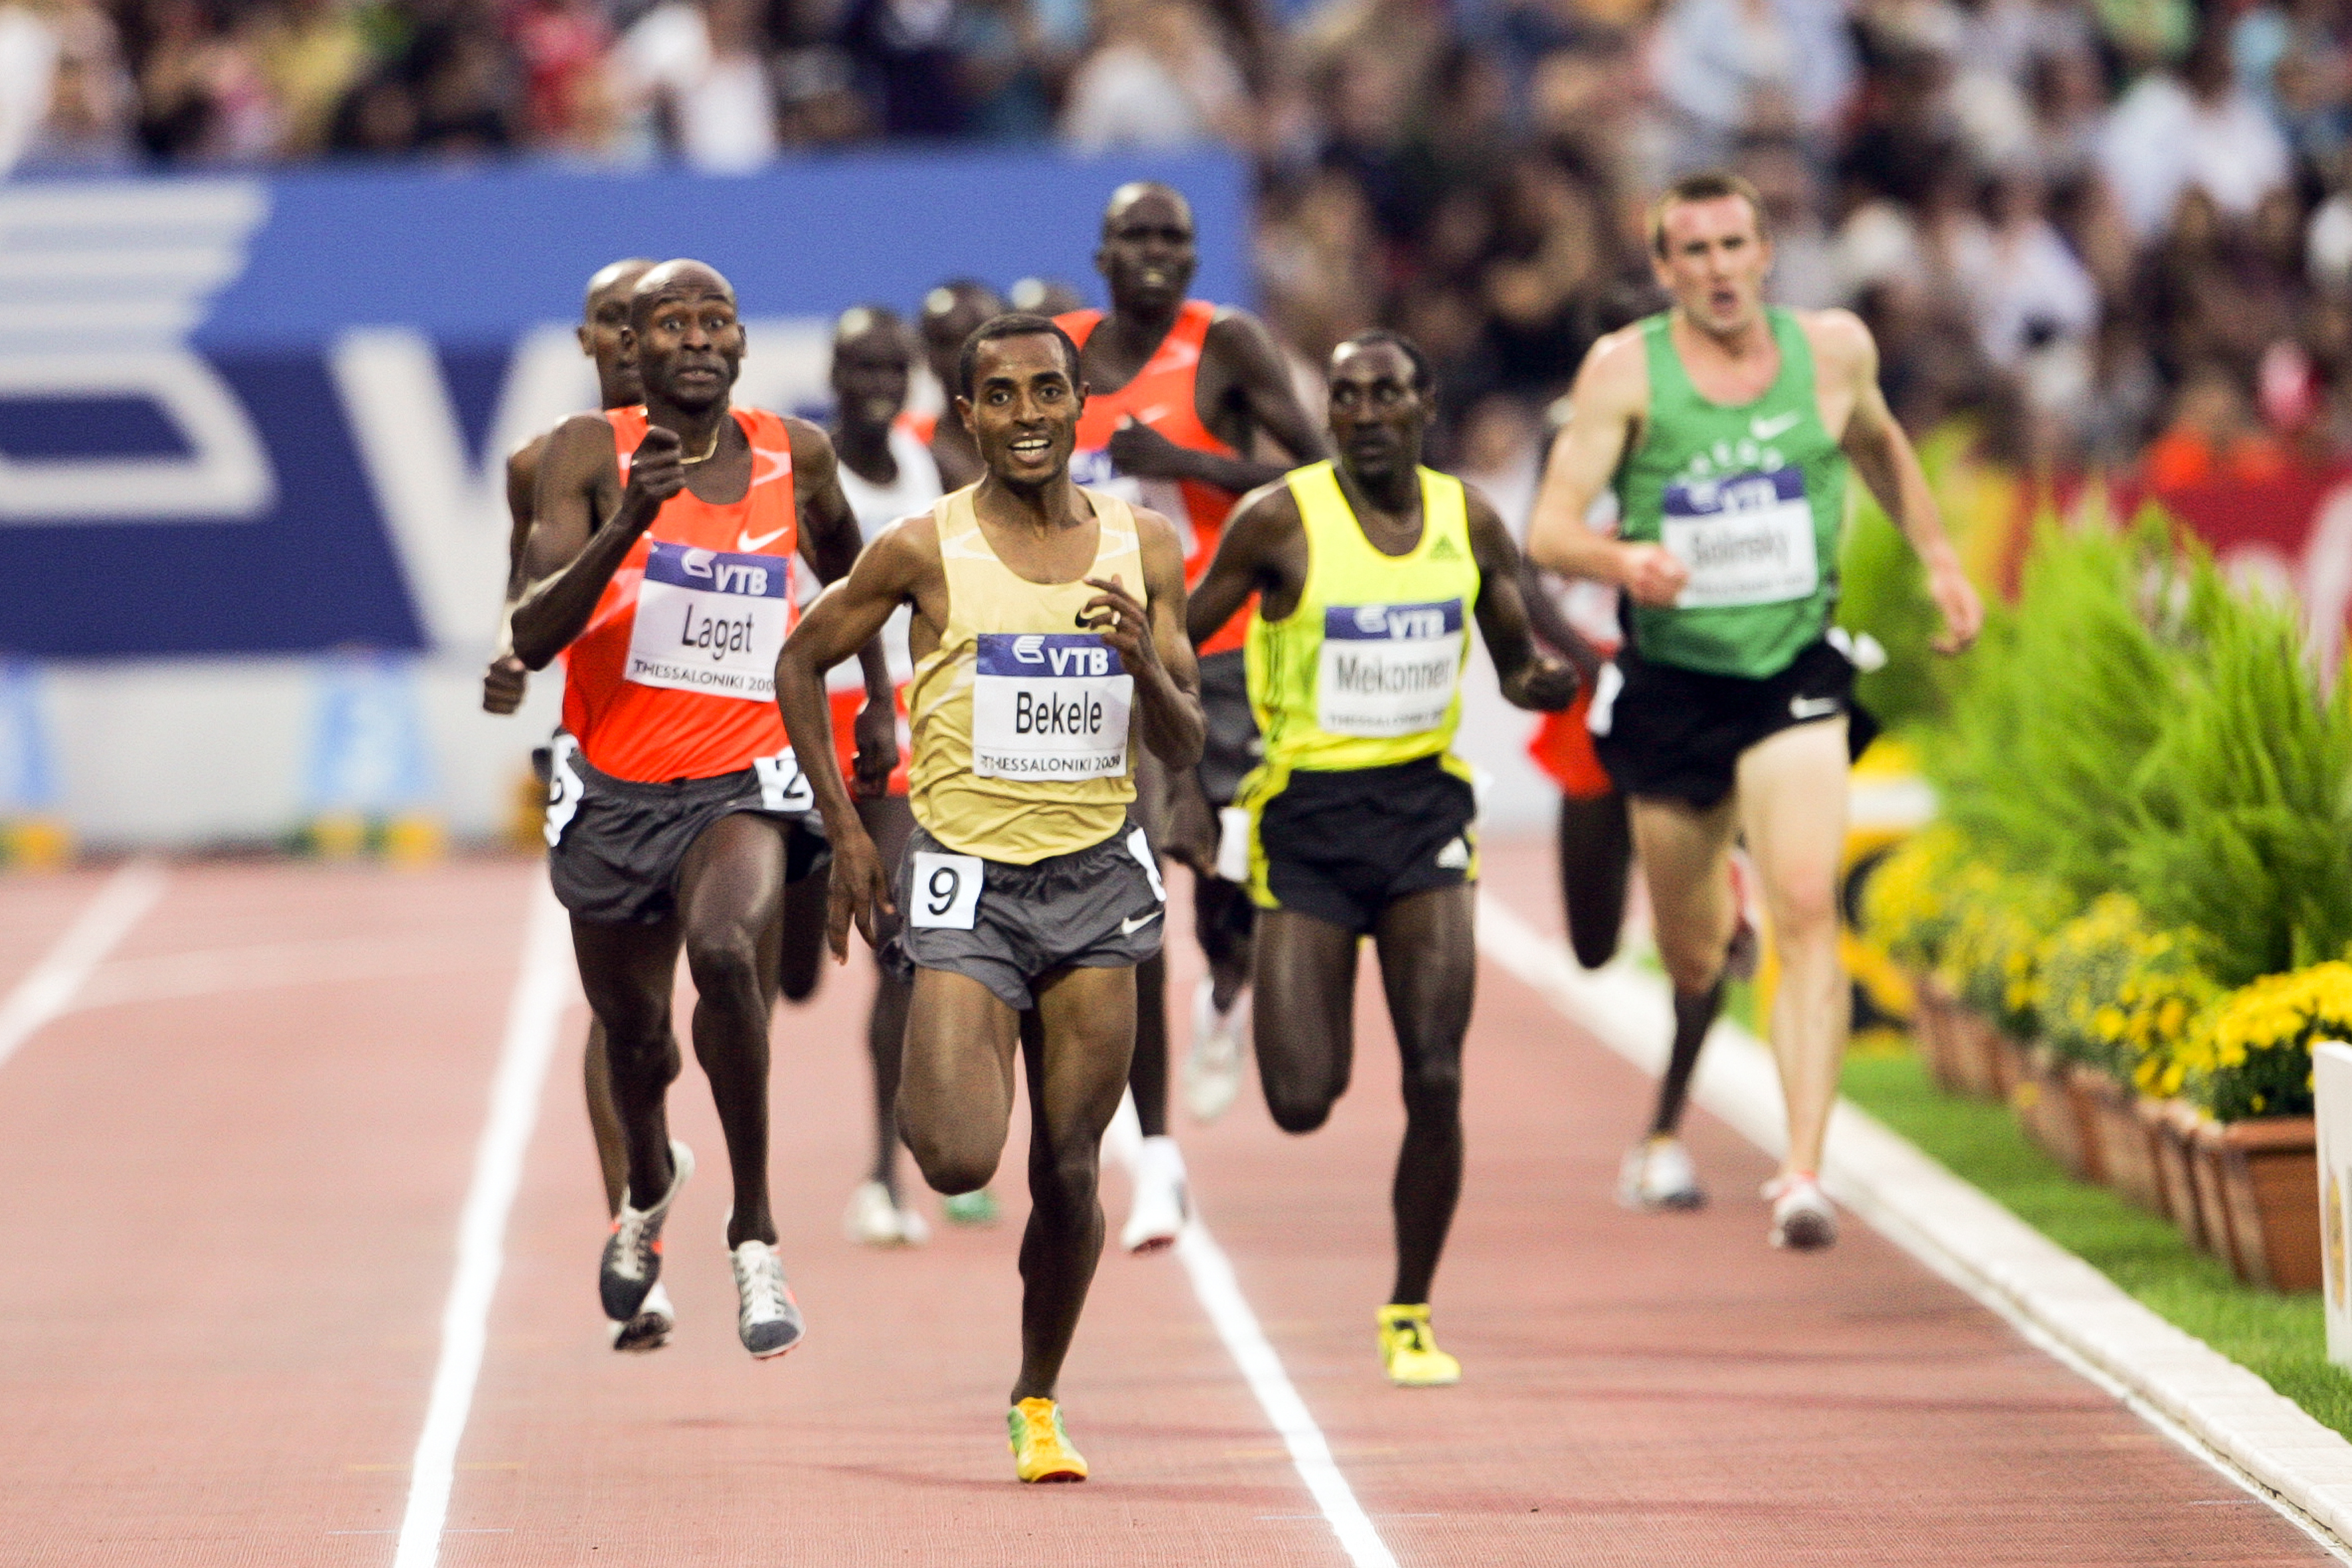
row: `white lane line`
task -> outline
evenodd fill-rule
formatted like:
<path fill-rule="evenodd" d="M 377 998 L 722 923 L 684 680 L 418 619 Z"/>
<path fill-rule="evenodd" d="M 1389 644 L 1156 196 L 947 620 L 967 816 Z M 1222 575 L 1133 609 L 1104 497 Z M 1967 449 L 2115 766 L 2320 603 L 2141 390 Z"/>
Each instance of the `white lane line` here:
<path fill-rule="evenodd" d="M 1398 1568 L 1395 1561 L 1338 1467 L 1327 1439 L 1289 1378 L 1239 1286 L 1232 1265 L 1201 1216 L 1196 1187 L 1192 1193 L 1192 1213 L 1174 1248 L 1199 1300 L 1276 1432 L 1283 1438 L 1295 1468 L 1355 1568 Z M 1104 1139 L 1106 1152 L 1131 1175 L 1141 1143 L 1131 1096 L 1124 1100 Z"/>
<path fill-rule="evenodd" d="M 159 863 L 141 857 L 127 862 L 115 872 L 45 955 L 0 1004 L 0 1064 L 5 1064 L 29 1038 L 68 1009 L 92 972 L 159 900 L 169 877 Z"/>
<path fill-rule="evenodd" d="M 2122 1402 L 2163 1435 L 2282 1514 L 2339 1561 L 2352 1563 L 2352 1446 L 2248 1371 L 2157 1315 L 2084 1260 L 2070 1253 L 1842 1097 L 1832 1113 L 1822 1179 L 1832 1194 L 1896 1246 L 2017 1329 L 2027 1341 Z M 1673 1020 L 1664 983 L 1621 960 L 1597 972 L 1583 972 L 1559 938 L 1544 935 L 1493 894 L 1479 895 L 1478 948 L 1616 1054 L 1654 1075 L 1664 1067 Z M 1786 1146 L 1781 1096 L 1769 1046 L 1727 1019 L 1715 1026 L 1693 1083 L 1693 1098 L 1758 1146 L 1776 1155 Z"/>
<path fill-rule="evenodd" d="M 505 1037 L 458 1230 L 457 1268 L 442 1316 L 440 1350 L 425 1422 L 412 1462 L 410 1485 L 394 1568 L 436 1568 L 451 1494 L 457 1453 L 468 1418 L 485 1352 L 488 1317 L 503 1264 L 503 1237 L 532 1133 L 562 1011 L 575 994 L 567 921 L 543 877 L 535 874 L 521 968 L 510 1001 Z"/>

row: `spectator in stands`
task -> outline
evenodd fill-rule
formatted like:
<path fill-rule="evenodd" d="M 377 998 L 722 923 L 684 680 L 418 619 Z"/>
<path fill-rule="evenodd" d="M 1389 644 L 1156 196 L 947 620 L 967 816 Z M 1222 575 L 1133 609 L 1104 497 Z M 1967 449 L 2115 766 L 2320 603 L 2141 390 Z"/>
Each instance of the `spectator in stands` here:
<path fill-rule="evenodd" d="M 777 109 L 751 0 L 664 0 L 624 33 L 616 52 L 617 77 L 628 143 L 633 149 L 659 149 L 704 172 L 734 174 L 753 171 L 773 159 L 779 149 Z"/>
<path fill-rule="evenodd" d="M 2184 190 L 2200 189 L 2227 216 L 2248 216 L 2265 194 L 2287 180 L 2290 171 L 2287 145 L 2260 104 L 2244 92 L 2231 73 L 2226 29 L 2214 26 L 2202 33 L 2179 73 L 2153 70 L 2133 86 L 2113 110 L 2102 143 L 2102 163 L 2133 231 L 2144 239 L 2158 235 L 2171 217 Z"/>
<path fill-rule="evenodd" d="M 1097 45 L 1077 68 L 1059 125 L 1062 138 L 1077 150 L 1093 153 L 1117 148 L 1177 150 L 1219 140 L 1239 148 L 1251 144 L 1253 129 L 1244 81 L 1213 24 L 1192 0 L 1099 0 Z"/>

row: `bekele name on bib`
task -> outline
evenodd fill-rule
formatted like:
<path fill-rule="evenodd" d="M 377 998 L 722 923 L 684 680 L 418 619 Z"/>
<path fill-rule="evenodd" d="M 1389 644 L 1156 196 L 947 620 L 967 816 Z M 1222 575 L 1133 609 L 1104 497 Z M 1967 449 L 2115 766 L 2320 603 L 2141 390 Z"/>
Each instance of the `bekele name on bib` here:
<path fill-rule="evenodd" d="M 636 607 L 625 678 L 637 684 L 760 700 L 774 700 L 773 668 L 790 626 L 790 557 L 726 552 L 656 540 L 651 543 Z"/>
<path fill-rule="evenodd" d="M 1463 645 L 1464 605 L 1458 598 L 1428 604 L 1327 605 L 1318 683 L 1318 725 L 1328 733 L 1370 738 L 1393 738 L 1438 728 L 1453 700 L 1458 682 Z"/>
<path fill-rule="evenodd" d="M 984 776 L 1039 779 L 1124 775 L 1133 685 L 1115 649 L 1098 634 L 978 634 L 972 703 L 973 773 Z"/>
<path fill-rule="evenodd" d="M 1689 580 L 1675 604 L 1683 608 L 1720 607 L 1782 602 L 1811 595 L 1820 583 L 1812 513 L 1801 469 L 1785 467 L 1769 472 L 1749 472 L 1712 479 L 1678 481 L 1666 486 L 1662 504 L 1661 540 L 1666 550 L 1689 570 Z"/>

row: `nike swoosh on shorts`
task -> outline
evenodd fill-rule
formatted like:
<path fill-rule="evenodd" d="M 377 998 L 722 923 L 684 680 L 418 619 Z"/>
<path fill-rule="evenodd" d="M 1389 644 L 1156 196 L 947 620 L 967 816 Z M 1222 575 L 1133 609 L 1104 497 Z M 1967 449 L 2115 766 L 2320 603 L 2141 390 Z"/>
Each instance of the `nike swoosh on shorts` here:
<path fill-rule="evenodd" d="M 1131 934 L 1160 917 L 1162 911 L 1159 910 L 1155 910 L 1144 916 L 1125 920 L 1120 922 L 1119 931 L 1122 936 Z"/>
<path fill-rule="evenodd" d="M 1790 710 L 1793 718 L 1802 721 L 1832 715 L 1842 710 L 1842 705 L 1835 698 L 1815 698 L 1791 697 Z"/>

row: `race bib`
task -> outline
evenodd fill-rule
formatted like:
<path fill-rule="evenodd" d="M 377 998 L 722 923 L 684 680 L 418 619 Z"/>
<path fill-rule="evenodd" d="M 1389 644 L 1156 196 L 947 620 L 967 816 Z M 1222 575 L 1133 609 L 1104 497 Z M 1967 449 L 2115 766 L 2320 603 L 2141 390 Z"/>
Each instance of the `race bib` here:
<path fill-rule="evenodd" d="M 761 809 L 773 812 L 806 812 L 814 809 L 813 789 L 803 772 L 793 751 L 788 748 L 773 756 L 756 759 L 752 764 L 761 790 Z"/>
<path fill-rule="evenodd" d="M 568 732 L 558 732 L 551 745 L 548 792 L 543 827 L 544 838 L 551 849 L 559 846 L 565 828 L 576 815 L 585 786 L 573 763 L 579 753 L 578 741 Z"/>
<path fill-rule="evenodd" d="M 1665 549 L 1689 570 L 1689 579 L 1675 605 L 1684 608 L 1721 607 L 1776 603 L 1809 597 L 1820 584 L 1813 520 L 1801 469 L 1787 467 L 1769 473 L 1750 472 L 1717 479 L 1669 483 L 1663 497 L 1662 542 Z"/>
<path fill-rule="evenodd" d="M 979 634 L 972 700 L 972 771 L 976 775 L 1037 780 L 1124 776 L 1134 679 L 1124 671 L 1118 651 L 1097 634 Z"/>
<path fill-rule="evenodd" d="M 983 863 L 978 857 L 919 850 L 913 853 L 908 924 L 920 928 L 973 929 L 983 879 Z"/>
<path fill-rule="evenodd" d="M 1461 672 L 1465 605 L 1457 598 L 1433 604 L 1327 605 L 1318 681 L 1318 726 L 1330 734 L 1370 738 L 1395 738 L 1440 728 L 1454 700 Z"/>
<path fill-rule="evenodd" d="M 773 669 L 790 626 L 789 557 L 725 552 L 656 540 L 646 563 L 625 678 L 639 685 L 765 701 L 774 698 Z"/>

